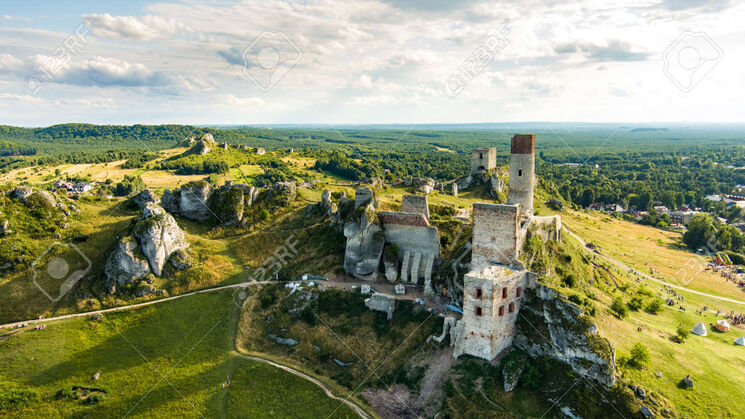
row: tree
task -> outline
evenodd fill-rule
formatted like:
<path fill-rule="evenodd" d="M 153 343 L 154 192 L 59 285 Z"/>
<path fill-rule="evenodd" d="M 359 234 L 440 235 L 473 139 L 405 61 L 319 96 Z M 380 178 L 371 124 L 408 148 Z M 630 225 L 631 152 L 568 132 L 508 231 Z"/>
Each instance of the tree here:
<path fill-rule="evenodd" d="M 687 227 L 687 231 L 683 235 L 683 239 L 684 243 L 694 250 L 707 245 L 707 242 L 712 238 L 716 237 L 717 230 L 713 218 L 707 214 L 695 214 L 692 218 Z"/>
<path fill-rule="evenodd" d="M 651 358 L 649 350 L 646 346 L 638 342 L 633 345 L 630 353 L 631 357 L 629 361 L 630 364 L 637 367 L 641 367 L 650 361 Z"/>
<path fill-rule="evenodd" d="M 595 200 L 595 196 L 594 192 L 591 188 L 587 188 L 583 191 L 581 199 L 581 204 L 583 207 L 587 207 L 592 204 Z"/>

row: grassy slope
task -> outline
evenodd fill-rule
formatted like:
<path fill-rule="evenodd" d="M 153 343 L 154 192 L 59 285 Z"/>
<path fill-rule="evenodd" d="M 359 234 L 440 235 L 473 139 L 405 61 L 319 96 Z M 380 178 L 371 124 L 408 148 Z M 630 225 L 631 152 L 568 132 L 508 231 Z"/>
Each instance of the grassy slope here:
<path fill-rule="evenodd" d="M 586 212 L 568 211 L 562 214 L 562 221 L 582 238 L 599 246 L 601 252 L 643 272 L 650 273 L 650 267 L 655 269 L 655 277 L 700 291 L 737 299 L 745 300 L 745 290 L 725 281 L 719 274 L 707 271 L 698 272 L 689 284 L 682 283 L 681 268 L 685 268 L 691 259 L 697 262 L 703 259 L 696 256 L 682 245 L 680 233 L 660 229 L 620 220 L 595 212 Z M 738 310 L 745 308 L 741 305 Z"/>
<path fill-rule="evenodd" d="M 319 388 L 300 378 L 267 365 L 243 359 L 232 354 L 237 307 L 233 304 L 230 291 L 211 294 L 205 294 L 122 313 L 110 314 L 96 323 L 88 319 L 77 319 L 51 324 L 42 332 L 28 330 L 0 343 L 0 382 L 12 382 L 37 391 L 40 398 L 31 409 L 0 413 L 4 415 L 26 417 L 92 416 L 97 417 L 121 417 L 128 413 L 136 417 L 152 416 L 187 417 L 304 417 L 325 416 L 338 407 L 339 402 L 327 398 Z M 73 385 L 92 386 L 107 389 L 105 400 L 98 405 L 88 406 L 79 401 L 55 400 L 54 395 L 58 390 Z M 345 406 L 340 406 L 333 417 L 354 417 L 353 413 Z M 229 372 L 232 385 L 223 391 L 221 385 Z M 99 369 L 103 373 L 95 383 L 89 377 Z"/>
<path fill-rule="evenodd" d="M 672 339 L 679 324 L 690 330 L 697 322 L 714 323 L 719 318 L 713 313 L 696 314 L 695 310 L 705 305 L 715 309 L 743 311 L 742 306 L 684 292 L 684 312 L 675 307 L 665 307 L 657 316 L 643 311 L 631 312 L 628 318 L 620 321 L 608 308 L 610 301 L 604 298 L 597 312 L 596 320 L 601 334 L 611 340 L 620 356 L 628 354 L 634 343 L 641 342 L 649 348 L 652 360 L 646 368 L 621 368 L 624 379 L 661 394 L 673 404 L 680 414 L 692 417 L 736 417 L 742 413 L 735 400 L 743 400 L 745 393 L 745 348 L 733 344 L 735 337 L 745 334 L 745 328 L 738 326 L 729 333 L 720 333 L 711 328 L 708 337 L 691 336 L 682 344 L 675 343 Z M 676 263 L 691 257 L 691 253 L 674 245 L 679 234 L 614 219 L 602 215 L 590 213 L 564 212 L 561 220 L 586 240 L 599 244 L 601 252 L 638 267 L 651 266 L 662 274 L 657 276 L 674 283 L 676 278 L 667 276 Z M 738 298 L 742 291 L 736 290 L 734 295 L 721 292 L 727 288 L 723 279 L 707 272 L 698 276 L 689 286 L 698 290 Z M 678 388 L 679 381 L 689 373 L 694 378 L 695 388 L 686 390 Z M 661 286 L 649 281 L 641 281 L 656 294 L 663 291 Z M 628 301 L 635 287 L 631 286 L 625 292 L 620 289 L 615 293 Z M 566 234 L 564 240 L 575 241 Z M 664 241 L 661 247 L 657 239 Z M 619 277 L 627 274 L 618 272 Z"/>

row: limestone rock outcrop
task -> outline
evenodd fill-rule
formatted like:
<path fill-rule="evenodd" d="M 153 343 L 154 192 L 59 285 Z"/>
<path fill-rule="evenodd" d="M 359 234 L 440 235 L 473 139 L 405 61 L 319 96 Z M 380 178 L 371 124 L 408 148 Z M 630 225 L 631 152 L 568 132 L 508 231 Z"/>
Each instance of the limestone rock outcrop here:
<path fill-rule="evenodd" d="M 57 206 L 57 200 L 51 192 L 40 190 L 35 190 L 27 186 L 19 186 L 12 192 L 13 196 L 21 202 L 26 205 L 51 208 Z"/>
<path fill-rule="evenodd" d="M 190 267 L 188 256 L 185 251 L 189 244 L 184 234 L 173 217 L 162 208 L 152 203 L 147 203 L 133 229 L 132 234 L 124 237 L 119 240 L 110 254 L 105 267 L 106 280 L 105 287 L 106 291 L 113 294 L 124 286 L 134 283 L 151 274 L 161 277 L 165 264 L 170 260 L 175 269 L 186 269 Z M 145 288 L 140 287 L 138 293 L 144 295 L 142 292 Z"/>
<path fill-rule="evenodd" d="M 209 199 L 213 191 L 211 185 L 205 181 L 197 181 L 185 185 L 180 189 L 179 204 L 179 213 L 186 218 L 201 221 L 209 220 L 213 215 L 208 205 Z"/>
<path fill-rule="evenodd" d="M 164 266 L 172 254 L 189 246 L 184 234 L 173 217 L 162 208 L 150 203 L 143 208 L 141 220 L 137 223 L 133 234 L 140 246 L 141 251 L 147 260 L 151 270 L 156 276 L 161 276 Z"/>
<path fill-rule="evenodd" d="M 344 222 L 343 233 L 347 240 L 344 261 L 344 268 L 346 272 L 358 278 L 365 279 L 376 279 L 385 243 L 385 237 L 375 211 L 375 204 L 371 190 L 365 186 L 357 190 L 355 201 L 355 208 Z"/>
<path fill-rule="evenodd" d="M 243 184 L 231 184 L 227 183 L 214 192 L 210 205 L 213 209 L 216 217 L 225 225 L 235 225 L 240 223 L 243 219 L 245 208 L 251 206 L 258 196 L 259 190 L 255 187 Z"/>
<path fill-rule="evenodd" d="M 149 203 L 152 203 L 156 205 L 159 205 L 161 201 L 160 199 L 151 189 L 147 188 L 140 193 L 132 197 L 132 202 L 137 208 L 142 209 Z"/>
<path fill-rule="evenodd" d="M 284 204 L 288 204 L 295 200 L 297 196 L 297 187 L 295 183 L 288 181 L 283 182 L 276 182 L 272 187 L 270 191 L 271 197 L 276 197 L 281 200 L 282 200 Z"/>
<path fill-rule="evenodd" d="M 386 314 L 387 320 L 391 320 L 395 309 L 395 297 L 387 294 L 379 293 L 375 293 L 370 297 L 365 300 L 365 306 L 374 311 L 378 311 L 382 312 Z"/>
<path fill-rule="evenodd" d="M 150 273 L 150 269 L 147 261 L 141 253 L 136 242 L 130 237 L 125 237 L 118 242 L 113 252 L 110 254 L 105 267 L 105 272 L 107 279 L 105 287 L 108 293 L 112 294 L 116 292 L 118 288 L 131 283 L 139 279 L 144 277 Z"/>
<path fill-rule="evenodd" d="M 594 380 L 608 388 L 614 384 L 616 363 L 615 350 L 609 341 L 598 334 L 597 328 L 584 314 L 581 308 L 565 299 L 555 290 L 539 284 L 533 289 L 527 289 L 517 324 L 517 330 L 514 342 L 515 346 L 524 351 L 532 358 L 548 356 L 568 364 L 579 374 Z"/>

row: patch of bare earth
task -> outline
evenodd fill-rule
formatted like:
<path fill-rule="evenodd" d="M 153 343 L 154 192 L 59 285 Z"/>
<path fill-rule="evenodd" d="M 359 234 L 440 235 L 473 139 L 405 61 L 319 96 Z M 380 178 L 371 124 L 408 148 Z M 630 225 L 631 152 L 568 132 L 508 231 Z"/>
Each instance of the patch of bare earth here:
<path fill-rule="evenodd" d="M 414 357 L 411 364 L 412 367 L 425 366 L 426 370 L 419 384 L 419 392 L 412 394 L 404 384 L 398 384 L 382 389 L 366 389 L 362 394 L 376 412 L 382 419 L 428 417 L 432 417 L 440 410 L 444 395 L 444 385 L 453 362 L 453 348 L 448 347 L 420 353 Z"/>

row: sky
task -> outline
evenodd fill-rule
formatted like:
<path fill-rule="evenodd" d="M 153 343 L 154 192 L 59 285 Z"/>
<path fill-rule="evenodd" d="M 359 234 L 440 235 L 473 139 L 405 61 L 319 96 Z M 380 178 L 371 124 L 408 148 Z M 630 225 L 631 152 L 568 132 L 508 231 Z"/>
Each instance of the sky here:
<path fill-rule="evenodd" d="M 129 124 L 181 123 L 186 124 L 387 124 L 545 121 L 630 122 L 745 122 L 745 25 L 745 3 L 725 0 L 543 1 L 354 0 L 144 1 L 0 0 L 0 125 L 41 126 L 70 122 Z"/>

